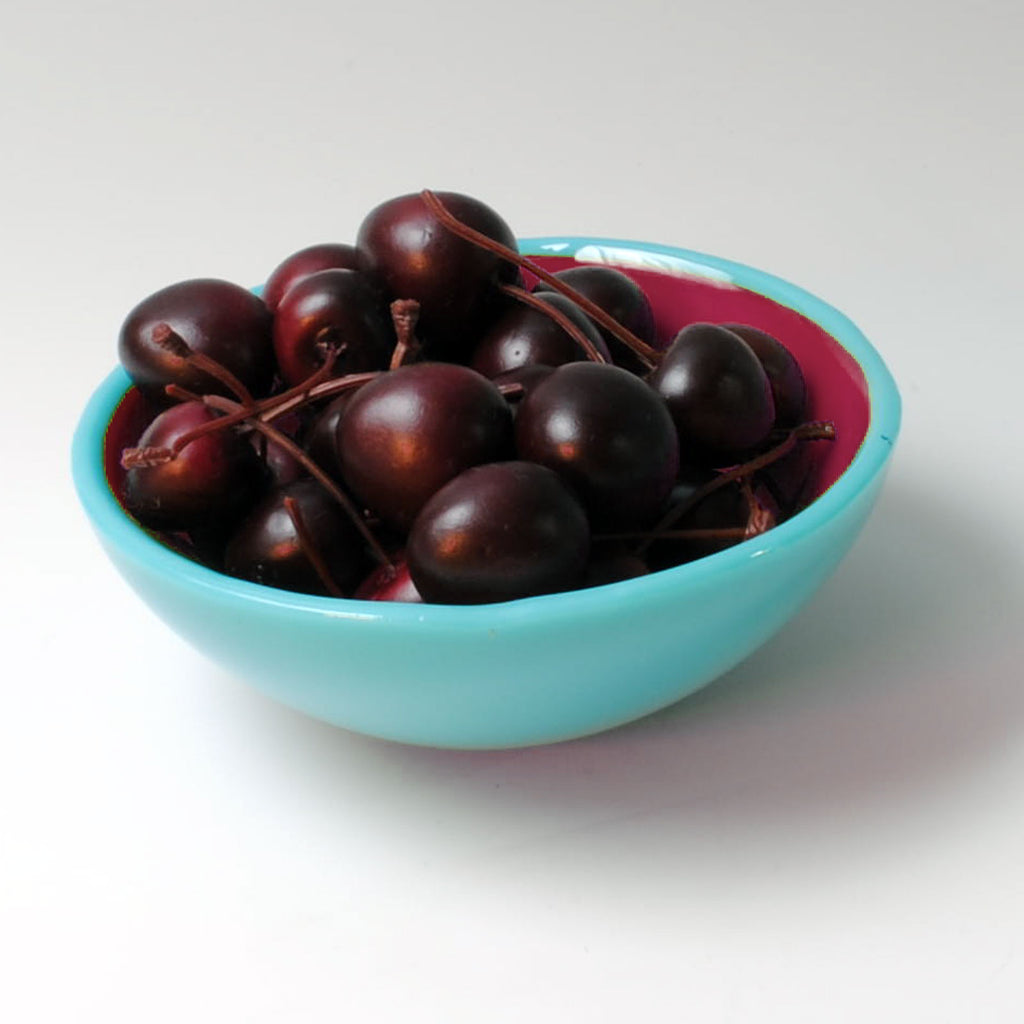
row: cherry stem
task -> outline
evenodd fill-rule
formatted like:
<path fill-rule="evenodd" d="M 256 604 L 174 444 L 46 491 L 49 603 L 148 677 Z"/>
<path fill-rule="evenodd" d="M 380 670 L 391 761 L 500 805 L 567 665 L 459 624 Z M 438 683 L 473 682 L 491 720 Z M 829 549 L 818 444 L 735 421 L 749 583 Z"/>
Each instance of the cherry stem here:
<path fill-rule="evenodd" d="M 293 497 L 287 495 L 283 500 L 283 504 L 294 526 L 301 551 L 312 566 L 324 587 L 332 597 L 340 598 L 345 596 L 334 580 L 320 551 L 309 531 L 297 503 Z"/>
<path fill-rule="evenodd" d="M 251 406 L 255 403 L 252 395 L 242 381 L 223 365 L 205 354 L 193 350 L 181 336 L 166 322 L 161 322 L 155 325 L 151 333 L 151 340 L 160 348 L 198 370 L 204 371 L 219 382 L 235 395 L 242 404 Z"/>
<path fill-rule="evenodd" d="M 286 393 L 279 396 L 276 403 L 260 413 L 260 420 L 271 421 L 287 413 L 327 397 L 332 397 L 350 390 L 356 389 L 380 376 L 383 371 L 369 371 L 364 373 L 352 374 L 324 381 L 311 387 L 304 385 L 293 393 Z"/>
<path fill-rule="evenodd" d="M 313 339 L 313 349 L 324 359 L 324 363 L 330 361 L 332 365 L 348 346 L 346 342 L 340 340 L 340 333 L 338 328 L 329 325 L 321 328 Z"/>
<path fill-rule="evenodd" d="M 774 514 L 757 498 L 751 483 L 751 479 L 748 475 L 740 480 L 740 486 L 748 508 L 748 515 L 745 527 L 745 537 L 749 538 L 763 534 L 777 524 Z"/>
<path fill-rule="evenodd" d="M 375 371 L 322 381 L 318 384 L 304 383 L 272 399 L 266 399 L 256 403 L 252 408 L 240 408 L 215 420 L 199 425 L 178 438 L 174 445 L 174 450 L 179 451 L 196 439 L 224 428 L 246 422 L 256 416 L 263 422 L 270 422 L 315 401 L 358 388 L 379 376 L 381 371 Z M 168 396 L 183 401 L 191 400 L 205 402 L 208 396 L 197 395 L 172 384 L 164 388 Z M 320 377 L 329 364 L 325 365 L 308 379 Z"/>
<path fill-rule="evenodd" d="M 169 448 L 158 446 L 149 446 L 140 448 L 127 448 L 123 449 L 120 461 L 121 467 L 127 471 L 136 468 L 149 468 L 153 466 L 160 465 L 173 460 L 175 453 Z"/>
<path fill-rule="evenodd" d="M 598 363 L 608 363 L 606 358 L 586 335 L 565 313 L 524 289 L 514 285 L 504 284 L 499 287 L 503 293 L 528 306 L 546 315 L 565 331 L 581 348 L 586 354 L 589 360 Z"/>
<path fill-rule="evenodd" d="M 420 314 L 420 303 L 412 299 L 397 299 L 390 304 L 390 310 L 397 339 L 388 370 L 394 370 L 403 365 L 406 360 L 419 354 L 421 346 L 415 335 L 415 330 Z"/>
<path fill-rule="evenodd" d="M 258 401 L 243 402 L 238 411 L 200 425 L 180 436 L 174 444 L 174 451 L 179 451 L 198 438 L 245 421 L 255 414 L 260 414 L 264 420 L 272 420 L 304 404 L 310 391 L 329 377 L 342 350 L 342 347 L 331 347 L 323 365 L 302 383 L 278 395 Z M 206 397 L 194 393 L 174 384 L 165 386 L 165 392 L 169 397 L 182 401 L 204 401 Z M 211 359 L 213 365 L 220 366 Z"/>
<path fill-rule="evenodd" d="M 261 400 L 250 407 L 236 405 L 236 411 L 199 425 L 181 436 L 175 441 L 173 447 L 176 453 L 198 438 L 231 426 L 247 422 L 256 415 L 264 422 L 273 420 L 327 395 L 333 395 L 359 386 L 378 376 L 378 372 L 352 375 L 332 379 L 315 384 L 315 380 L 329 375 L 334 359 L 329 359 L 308 381 L 273 398 Z M 176 385 L 166 385 L 165 392 L 169 397 L 182 401 L 206 401 L 207 396 L 197 395 Z M 324 385 L 333 385 L 328 389 L 323 391 Z"/>
<path fill-rule="evenodd" d="M 729 483 L 750 475 L 772 464 L 791 452 L 801 440 L 835 440 L 835 428 L 833 422 L 811 421 L 791 429 L 781 443 L 749 461 L 722 471 L 686 498 L 668 510 L 651 531 L 645 535 L 645 539 L 634 553 L 641 557 L 653 541 L 662 536 L 689 511 L 711 494 Z"/>
<path fill-rule="evenodd" d="M 346 347 L 346 343 L 327 343 L 325 332 L 332 329 L 326 328 L 318 334 L 315 344 L 322 347 L 325 357 L 323 364 L 307 378 L 300 383 L 275 396 L 264 399 L 255 404 L 255 410 L 262 414 L 270 410 L 272 414 L 264 418 L 273 419 L 301 404 L 311 390 L 319 384 L 330 379 L 337 361 Z M 289 403 L 281 412 L 277 410 Z"/>
<path fill-rule="evenodd" d="M 423 190 L 420 195 L 426 205 L 445 227 L 466 240 L 530 272 L 560 293 L 578 304 L 591 317 L 633 351 L 640 360 L 649 368 L 657 366 L 662 356 L 660 352 L 644 342 L 618 322 L 600 307 L 528 258 L 463 223 L 448 210 L 438 196 L 430 190 Z"/>
<path fill-rule="evenodd" d="M 507 381 L 496 385 L 501 394 L 507 399 L 519 399 L 525 394 L 525 387 L 521 382 L 513 381 Z"/>
<path fill-rule="evenodd" d="M 165 393 L 168 397 L 176 399 L 179 401 L 194 401 L 203 402 L 203 395 L 192 392 L 175 384 L 170 384 L 165 386 Z"/>
<path fill-rule="evenodd" d="M 277 444 L 300 463 L 306 471 L 320 483 L 348 515 L 367 543 L 375 559 L 389 569 L 394 569 L 393 564 L 384 551 L 349 498 L 338 486 L 310 457 L 304 450 L 286 435 L 250 412 L 245 422 Z M 238 404 L 220 396 L 204 396 L 204 402 L 210 407 L 228 414 L 223 420 L 238 411 Z"/>

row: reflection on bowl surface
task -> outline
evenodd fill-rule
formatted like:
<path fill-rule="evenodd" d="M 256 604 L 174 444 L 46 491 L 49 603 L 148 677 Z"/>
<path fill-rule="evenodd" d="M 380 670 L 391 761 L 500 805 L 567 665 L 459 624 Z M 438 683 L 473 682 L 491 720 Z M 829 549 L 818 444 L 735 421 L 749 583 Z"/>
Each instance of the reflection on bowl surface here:
<path fill-rule="evenodd" d="M 593 733 L 650 713 L 698 689 L 746 657 L 793 616 L 848 552 L 876 500 L 900 425 L 900 400 L 891 377 L 874 349 L 845 317 L 807 292 L 752 268 L 666 246 L 583 238 L 525 239 L 520 248 L 552 271 L 585 261 L 614 263 L 639 282 L 651 301 L 660 338 L 665 344 L 686 324 L 701 321 L 749 323 L 779 338 L 798 357 L 809 388 L 808 418 L 834 421 L 837 440 L 820 446 L 814 501 L 799 514 L 757 538 L 689 564 L 602 587 L 483 606 L 410 605 L 323 598 L 276 590 L 224 576 L 187 559 L 138 527 L 117 500 L 124 482 L 119 453 L 138 439 L 147 409 L 121 369 L 113 372 L 94 394 L 75 435 L 73 465 L 77 489 L 100 540 L 120 572 L 162 618 L 197 649 L 281 702 L 348 729 L 406 742 L 449 747 L 504 747 L 549 742 Z"/>

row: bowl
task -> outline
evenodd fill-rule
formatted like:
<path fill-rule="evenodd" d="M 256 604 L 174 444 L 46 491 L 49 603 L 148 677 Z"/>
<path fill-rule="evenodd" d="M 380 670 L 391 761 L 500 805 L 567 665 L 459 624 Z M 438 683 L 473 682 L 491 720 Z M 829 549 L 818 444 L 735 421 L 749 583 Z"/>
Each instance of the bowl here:
<path fill-rule="evenodd" d="M 878 497 L 900 425 L 900 398 L 893 379 L 875 350 L 849 319 L 810 293 L 764 272 L 726 260 L 663 245 L 580 237 L 523 239 L 520 248 L 552 271 L 582 262 L 615 265 L 640 282 L 654 306 L 658 330 L 667 339 L 688 322 L 704 320 L 751 323 L 782 339 L 801 362 L 812 398 L 808 416 L 833 420 L 837 440 L 823 444 L 814 501 L 798 514 L 762 535 L 700 560 L 638 578 L 582 590 L 480 606 L 417 605 L 324 598 L 277 590 L 222 575 L 182 556 L 140 527 L 119 504 L 119 450 L 135 441 L 141 429 L 142 402 L 122 369 L 115 369 L 95 392 L 83 414 L 73 442 L 73 474 L 80 499 L 105 550 L 125 579 L 167 624 L 204 655 L 281 703 L 348 730 L 405 743 L 454 748 L 502 748 L 554 742 L 598 732 L 652 713 L 696 691 L 746 658 L 784 625 L 813 594 L 851 548 Z"/>

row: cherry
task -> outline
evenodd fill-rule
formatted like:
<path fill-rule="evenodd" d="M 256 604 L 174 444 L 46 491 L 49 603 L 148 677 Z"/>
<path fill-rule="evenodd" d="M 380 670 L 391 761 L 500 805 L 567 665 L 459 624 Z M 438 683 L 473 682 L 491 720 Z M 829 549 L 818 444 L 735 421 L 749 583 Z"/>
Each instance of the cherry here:
<path fill-rule="evenodd" d="M 200 402 L 185 402 L 170 407 L 158 415 L 142 434 L 135 452 L 126 453 L 125 505 L 141 523 L 154 529 L 174 531 L 216 527 L 216 533 L 236 520 L 254 501 L 262 488 L 265 477 L 261 460 L 249 442 L 234 429 L 228 428 L 206 434 L 185 445 L 174 459 L 149 460 L 146 450 L 170 449 L 178 439 L 198 427 L 220 418 L 218 413 Z"/>
<path fill-rule="evenodd" d="M 724 470 L 712 471 L 696 466 L 684 467 L 668 507 L 654 527 L 640 536 L 641 543 L 636 553 L 643 555 L 656 540 L 669 538 L 690 540 L 697 539 L 744 539 L 771 527 L 794 510 L 779 500 L 774 487 L 767 486 L 774 468 L 805 447 L 804 441 L 835 440 L 835 427 L 831 422 L 809 421 L 787 431 L 781 440 L 742 463 Z M 706 529 L 699 524 L 680 531 L 679 526 L 697 506 L 734 486 L 738 486 L 746 499 L 747 521 L 741 529 L 734 524 L 715 525 Z M 704 536 L 695 539 L 693 529 L 699 530 Z M 717 536 L 708 536 L 712 530 Z"/>
<path fill-rule="evenodd" d="M 285 294 L 291 286 L 303 278 L 321 270 L 334 268 L 356 270 L 361 269 L 359 254 L 353 245 L 325 243 L 306 247 L 292 254 L 276 267 L 267 280 L 262 293 L 263 300 L 270 311 L 275 312 Z"/>
<path fill-rule="evenodd" d="M 215 279 L 198 279 L 180 282 L 161 289 L 143 300 L 130 311 L 121 329 L 118 346 L 121 363 L 139 389 L 151 400 L 166 405 L 164 387 L 173 383 L 193 393 L 231 394 L 225 384 L 160 342 L 169 332 L 184 341 L 191 351 L 214 360 L 228 370 L 254 395 L 268 394 L 274 377 L 274 357 L 271 340 L 271 315 L 262 300 L 238 285 Z"/>
<path fill-rule="evenodd" d="M 298 458 L 278 441 L 269 439 L 258 431 L 252 430 L 245 435 L 265 466 L 266 485 L 268 489 L 283 486 L 306 476 L 306 470 Z M 300 415 L 291 415 L 279 418 L 274 426 L 290 439 L 294 438 L 301 425 Z"/>
<path fill-rule="evenodd" d="M 466 366 L 424 362 L 401 367 L 371 380 L 352 396 L 340 420 L 338 432 L 339 458 L 345 479 L 363 502 L 386 522 L 403 530 L 409 527 L 426 501 L 442 486 L 468 467 L 506 457 L 511 444 L 511 410 L 496 385 Z"/>
<path fill-rule="evenodd" d="M 783 344 L 770 334 L 750 325 L 729 323 L 722 325 L 743 339 L 755 353 L 767 375 L 772 392 L 776 414 L 775 427 L 793 427 L 803 421 L 806 412 L 807 394 L 804 376 L 797 360 Z"/>
<path fill-rule="evenodd" d="M 553 471 L 532 463 L 516 461 L 472 467 L 449 482 L 428 501 L 414 523 L 409 539 L 408 560 L 412 580 L 427 602 L 472 604 L 510 600 L 569 589 L 578 584 L 585 569 L 589 547 L 589 529 L 586 516 L 577 499 Z"/>
<path fill-rule="evenodd" d="M 588 355 L 558 322 L 540 310 L 517 303 L 509 307 L 487 330 L 473 352 L 470 366 L 485 376 L 493 378 L 512 370 L 533 364 L 541 364 L 554 367 L 573 361 L 587 360 Z M 567 317 L 589 340 L 592 345 L 610 362 L 608 349 L 597 328 L 576 304 L 558 293 L 552 292 L 538 297 L 542 305 L 550 307 Z"/>
<path fill-rule="evenodd" d="M 664 398 L 678 431 L 683 461 L 697 460 L 720 464 L 733 460 L 764 442 L 775 420 L 775 409 L 768 377 L 756 355 L 745 341 L 728 329 L 709 323 L 694 323 L 681 330 L 648 380 L 652 388 Z"/>
<path fill-rule="evenodd" d="M 249 434 L 250 442 L 266 467 L 268 481 L 275 487 L 284 486 L 304 477 L 306 472 L 300 462 L 278 442 L 269 440 L 256 432 Z"/>
<path fill-rule="evenodd" d="M 505 372 L 493 378 L 493 382 L 511 403 L 514 416 L 522 400 L 528 394 L 554 371 L 554 367 L 541 364 L 529 364 Z"/>
<path fill-rule="evenodd" d="M 595 322 L 609 331 L 634 353 L 643 365 L 652 368 L 660 361 L 660 352 L 627 330 L 597 304 L 530 259 L 518 253 L 514 246 L 504 244 L 460 219 L 438 194 L 425 190 L 420 193 L 420 198 L 441 225 L 456 236 L 507 262 L 530 272 L 540 281 L 547 283 L 556 291 L 578 303 Z"/>
<path fill-rule="evenodd" d="M 277 588 L 307 593 L 340 596 L 351 590 L 366 572 L 368 554 L 359 533 L 340 507 L 315 480 L 306 478 L 271 492 L 248 515 L 228 542 L 224 557 L 224 570 L 232 575 Z"/>
<path fill-rule="evenodd" d="M 378 293 L 359 271 L 334 268 L 322 270 L 304 277 L 292 285 L 278 306 L 273 325 L 273 343 L 281 375 L 288 385 L 295 386 L 307 379 L 325 362 L 332 347 L 339 351 L 332 373 L 337 376 L 386 368 L 396 340 L 387 312 Z"/>
<path fill-rule="evenodd" d="M 412 581 L 407 562 L 399 558 L 393 567 L 378 566 L 357 588 L 352 597 L 362 600 L 399 602 L 404 603 L 423 603 L 423 598 Z"/>
<path fill-rule="evenodd" d="M 569 363 L 557 368 L 522 399 L 516 419 L 516 446 L 519 457 L 554 469 L 580 493 L 595 526 L 624 529 L 649 524 L 665 505 L 678 469 L 678 443 L 673 423 L 663 400 L 644 382 L 621 367 L 591 363 Z"/>
<path fill-rule="evenodd" d="M 646 560 L 653 569 L 657 570 L 685 563 L 727 548 L 742 540 L 750 511 L 750 505 L 740 484 L 733 481 L 713 491 L 698 502 L 672 525 L 671 532 L 693 534 L 689 536 L 655 536 L 645 550 Z M 693 497 L 700 488 L 716 476 L 713 471 L 690 468 L 672 490 L 670 504 L 676 506 Z"/>
<path fill-rule="evenodd" d="M 343 473 L 339 458 L 337 434 L 341 418 L 353 393 L 349 391 L 336 396 L 322 409 L 313 421 L 305 437 L 304 447 L 317 464 L 336 480 L 340 482 L 343 478 Z"/>
<path fill-rule="evenodd" d="M 368 214 L 358 230 L 357 247 L 366 271 L 382 282 L 391 299 L 414 299 L 421 304 L 420 328 L 424 345 L 434 358 L 456 358 L 469 352 L 483 326 L 496 309 L 500 296 L 497 285 L 517 281 L 520 273 L 514 265 L 445 229 L 420 194 L 401 196 L 381 204 Z M 515 236 L 502 217 L 477 199 L 457 193 L 438 193 L 448 208 L 462 221 L 508 248 L 515 249 Z"/>
<path fill-rule="evenodd" d="M 801 510 L 812 499 L 817 478 L 819 459 L 817 446 L 800 444 L 793 450 L 759 472 L 757 477 L 764 485 L 784 514 L 790 516 Z"/>
<path fill-rule="evenodd" d="M 593 587 L 621 581 L 649 574 L 650 570 L 643 558 L 620 547 L 610 548 L 606 545 L 594 546 L 581 587 Z"/>
<path fill-rule="evenodd" d="M 650 303 L 640 286 L 625 274 L 615 268 L 599 265 L 583 265 L 559 271 L 554 276 L 594 303 L 642 341 L 650 345 L 655 345 L 655 321 Z M 632 350 L 610 331 L 602 327 L 600 332 L 615 363 L 642 376 L 649 369 Z M 535 291 L 544 292 L 552 291 L 552 285 L 540 280 L 535 287 Z"/>
<path fill-rule="evenodd" d="M 780 521 L 780 512 L 770 493 L 761 486 L 752 484 L 748 479 L 732 481 L 700 498 L 696 491 L 708 481 L 697 473 L 682 481 L 673 493 L 673 503 L 693 497 L 699 498 L 675 523 L 672 528 L 655 537 L 644 552 L 648 564 L 656 570 L 689 562 L 726 549 L 763 532 Z"/>

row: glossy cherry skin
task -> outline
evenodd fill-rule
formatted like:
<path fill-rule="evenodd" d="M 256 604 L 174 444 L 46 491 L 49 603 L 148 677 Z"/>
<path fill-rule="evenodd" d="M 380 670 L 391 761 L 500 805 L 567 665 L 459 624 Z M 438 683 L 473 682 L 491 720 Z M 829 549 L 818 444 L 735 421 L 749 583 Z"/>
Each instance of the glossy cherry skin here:
<path fill-rule="evenodd" d="M 555 367 L 573 361 L 583 361 L 589 358 L 585 350 L 553 319 L 542 311 L 517 302 L 510 305 L 485 332 L 474 350 L 470 365 L 489 379 L 528 365 L 537 364 Z M 538 296 L 547 304 L 566 316 L 591 342 L 596 350 L 610 361 L 610 357 L 606 344 L 594 324 L 576 304 L 562 295 L 553 292 Z"/>
<path fill-rule="evenodd" d="M 423 603 L 423 598 L 412 581 L 407 563 L 403 558 L 395 561 L 394 567 L 379 566 L 372 571 L 357 588 L 353 596 L 357 600 L 386 601 L 404 603 Z"/>
<path fill-rule="evenodd" d="M 775 409 L 768 377 L 753 350 L 736 334 L 720 326 L 708 323 L 694 323 L 681 330 L 649 379 L 651 387 L 664 398 L 678 431 L 680 448 L 684 461 L 700 460 L 720 465 L 736 460 L 765 440 L 774 423 Z"/>
<path fill-rule="evenodd" d="M 341 418 L 354 392 L 344 392 L 333 399 L 317 414 L 305 436 L 304 448 L 313 460 L 334 479 L 340 482 L 343 478 L 343 472 L 339 460 L 338 431 Z"/>
<path fill-rule="evenodd" d="M 505 601 L 570 589 L 577 585 L 585 570 L 589 548 L 589 528 L 584 510 L 568 487 L 552 471 L 532 463 L 513 461 L 474 467 L 459 475 L 434 495 L 418 516 L 409 537 L 408 560 L 412 579 L 426 602 L 472 604 Z"/>
<path fill-rule="evenodd" d="M 203 372 L 186 365 L 180 357 L 170 353 L 153 342 L 154 329 L 165 323 L 193 350 L 213 358 L 229 370 L 257 397 L 268 393 L 273 382 L 275 365 L 271 334 L 272 317 L 262 300 L 244 288 L 226 281 L 214 279 L 196 279 L 177 283 L 162 289 L 143 300 L 129 313 L 121 329 L 118 345 L 120 361 L 134 382 L 150 400 L 166 405 L 165 386 L 173 383 L 196 394 L 217 394 L 235 398 L 221 383 Z"/>
<path fill-rule="evenodd" d="M 662 511 L 676 477 L 679 456 L 676 432 L 664 401 L 639 378 L 617 366 L 592 363 L 571 363 L 561 366 L 523 398 L 516 417 L 516 446 L 519 457 L 545 465 L 559 473 L 581 496 L 595 527 L 624 529 L 646 526 Z"/>
<path fill-rule="evenodd" d="M 173 531 L 180 530 L 219 534 L 237 520 L 255 501 L 265 482 L 265 468 L 251 444 L 232 427 L 201 436 L 185 446 L 174 460 L 157 465 L 129 469 L 126 474 L 124 492 L 126 508 L 143 524 L 155 529 Z M 179 437 L 201 425 L 221 417 L 201 402 L 185 402 L 171 407 L 159 414 L 141 435 L 137 447 L 170 447 Z"/>
<path fill-rule="evenodd" d="M 649 301 L 640 286 L 625 274 L 615 268 L 597 265 L 583 265 L 556 272 L 555 276 L 601 308 L 641 340 L 652 345 L 656 344 L 654 315 Z M 629 348 L 603 327 L 597 326 L 616 364 L 639 374 L 645 374 L 647 369 Z M 552 286 L 539 281 L 534 290 L 546 293 Z"/>
<path fill-rule="evenodd" d="M 757 477 L 771 495 L 785 517 L 791 516 L 806 506 L 813 498 L 817 490 L 820 462 L 825 450 L 821 445 L 811 442 L 801 442 L 789 453 L 759 472 Z"/>
<path fill-rule="evenodd" d="M 267 307 L 273 314 L 290 287 L 301 279 L 319 271 L 331 268 L 361 270 L 359 254 L 354 246 L 338 243 L 323 243 L 304 248 L 292 254 L 279 264 L 267 279 L 262 296 Z"/>
<path fill-rule="evenodd" d="M 274 488 L 289 484 L 306 476 L 306 470 L 295 456 L 277 442 L 266 438 L 254 431 L 249 437 L 250 443 L 265 465 L 268 484 Z"/>
<path fill-rule="evenodd" d="M 343 348 L 334 365 L 334 377 L 386 368 L 395 344 L 395 336 L 386 308 L 379 294 L 360 272 L 346 269 L 326 269 L 304 277 L 293 285 L 281 301 L 274 316 L 273 343 L 281 376 L 290 387 L 301 384 L 324 363 L 330 345 L 339 345 Z"/>
<path fill-rule="evenodd" d="M 520 279 L 517 267 L 452 233 L 440 223 L 417 193 L 394 198 L 378 206 L 368 214 L 358 230 L 357 245 L 365 270 L 381 282 L 391 299 L 414 299 L 421 304 L 417 333 L 432 358 L 455 359 L 465 357 L 477 340 L 481 328 L 497 309 L 501 298 L 495 286 L 500 283 L 512 283 Z M 516 238 L 507 224 L 495 211 L 476 199 L 457 193 L 439 192 L 438 197 L 459 220 L 509 248 L 516 249 Z"/>
<path fill-rule="evenodd" d="M 770 334 L 750 325 L 728 323 L 722 325 L 743 339 L 751 348 L 761 363 L 768 377 L 772 392 L 776 415 L 775 427 L 791 427 L 799 425 L 804 420 L 807 401 L 806 383 L 800 366 L 796 359 L 780 341 Z"/>
<path fill-rule="evenodd" d="M 523 399 L 554 371 L 554 367 L 541 364 L 529 364 L 503 373 L 493 378 L 494 385 L 502 388 L 514 385 L 515 391 L 503 391 L 514 415 Z"/>
<path fill-rule="evenodd" d="M 224 570 L 232 575 L 269 586 L 305 593 L 326 595 L 330 593 L 307 554 L 293 519 L 283 501 L 287 496 L 295 502 L 303 524 L 337 588 L 347 594 L 365 574 L 369 559 L 363 540 L 349 517 L 319 483 L 308 477 L 271 492 L 246 517 L 228 543 L 224 557 Z"/>
<path fill-rule="evenodd" d="M 468 367 L 444 363 L 419 363 L 398 368 L 371 381 L 354 394 L 342 415 L 338 431 L 339 458 L 344 478 L 367 507 L 392 526 L 406 531 L 428 499 L 443 485 L 469 467 L 506 457 L 511 447 L 511 410 L 495 385 Z"/>

